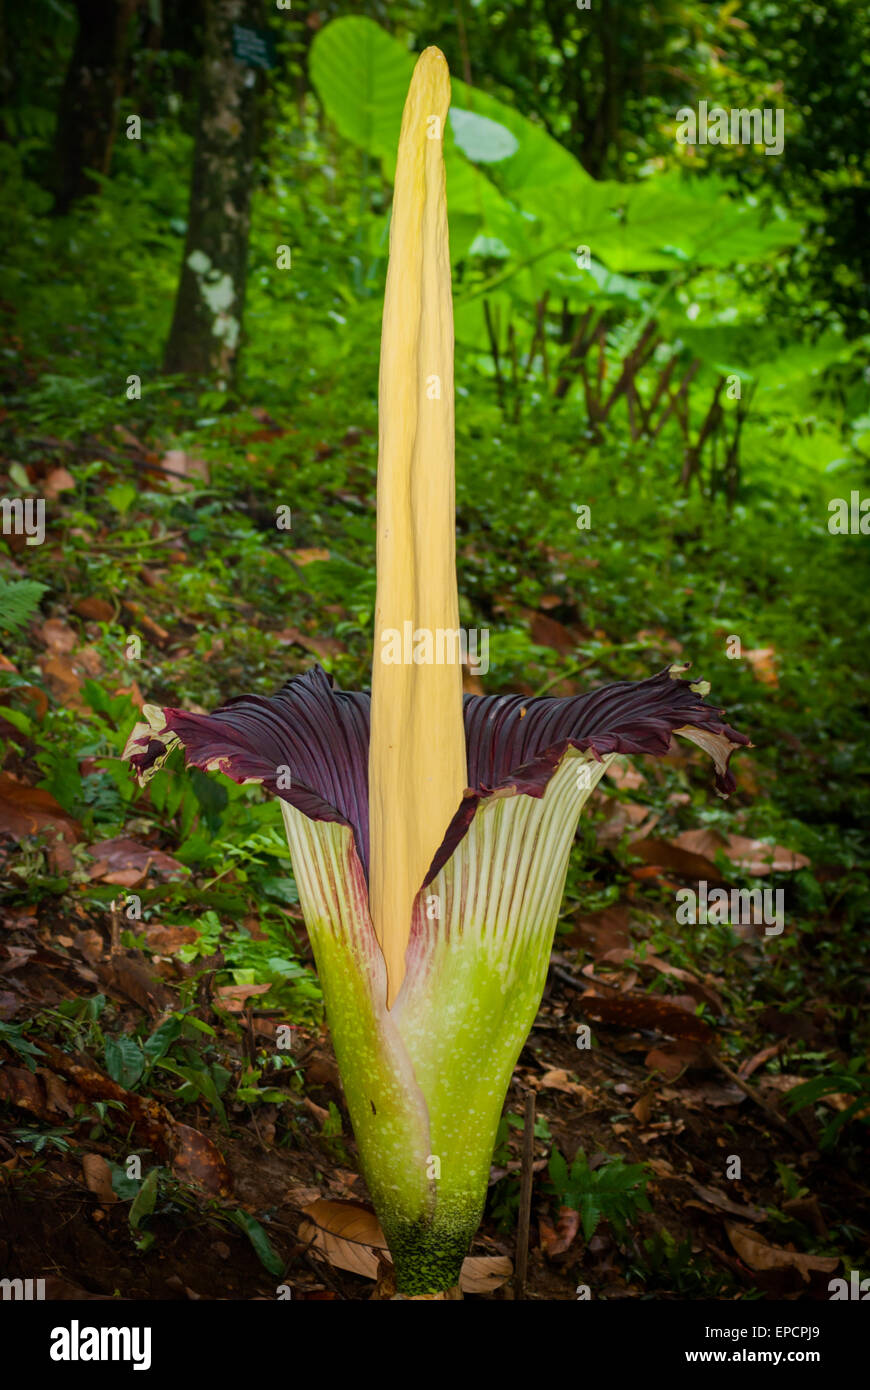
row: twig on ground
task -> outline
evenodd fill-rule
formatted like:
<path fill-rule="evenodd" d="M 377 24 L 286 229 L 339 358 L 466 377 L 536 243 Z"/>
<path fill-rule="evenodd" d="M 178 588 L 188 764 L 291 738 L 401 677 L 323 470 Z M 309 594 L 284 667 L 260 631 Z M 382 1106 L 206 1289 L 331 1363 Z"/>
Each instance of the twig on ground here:
<path fill-rule="evenodd" d="M 525 1097 L 521 1190 L 516 1243 L 516 1264 L 514 1284 L 516 1299 L 524 1298 L 528 1261 L 528 1249 L 533 1179 L 535 1114 L 536 1102 L 535 1091 L 528 1090 Z"/>

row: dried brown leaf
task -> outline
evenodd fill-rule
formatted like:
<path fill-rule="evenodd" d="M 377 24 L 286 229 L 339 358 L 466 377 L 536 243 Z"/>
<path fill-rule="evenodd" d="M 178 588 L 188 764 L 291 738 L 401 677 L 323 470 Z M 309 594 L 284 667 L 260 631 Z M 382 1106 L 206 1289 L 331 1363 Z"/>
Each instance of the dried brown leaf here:
<path fill-rule="evenodd" d="M 792 1269 L 798 1271 L 804 1283 L 809 1283 L 811 1272 L 832 1273 L 839 1267 L 840 1259 L 836 1256 L 826 1257 L 807 1254 L 771 1246 L 755 1231 L 726 1222 L 726 1231 L 733 1247 L 744 1263 L 754 1270 L 761 1271 Z"/>
<path fill-rule="evenodd" d="M 95 1194 L 101 1202 L 113 1203 L 119 1199 L 112 1186 L 112 1177 L 111 1170 L 106 1160 L 101 1155 L 94 1153 L 89 1153 L 82 1156 L 82 1165 L 86 1187 Z"/>

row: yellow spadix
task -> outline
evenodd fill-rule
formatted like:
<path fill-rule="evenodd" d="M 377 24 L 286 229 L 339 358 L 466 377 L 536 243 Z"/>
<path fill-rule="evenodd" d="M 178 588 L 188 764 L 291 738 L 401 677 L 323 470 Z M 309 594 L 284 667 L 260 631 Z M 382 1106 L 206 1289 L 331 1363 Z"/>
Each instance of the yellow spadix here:
<path fill-rule="evenodd" d="M 443 142 L 450 97 L 449 71 L 441 51 L 430 47 L 418 59 L 404 109 L 397 162 L 381 345 L 377 509 L 377 579 L 369 767 L 370 829 L 370 902 L 373 925 L 387 964 L 388 1004 L 393 1004 L 404 976 L 413 902 L 467 783 L 460 664 L 384 663 L 389 633 L 404 633 L 410 621 L 414 633 L 457 632 L 459 623 L 455 559 L 454 339 Z"/>

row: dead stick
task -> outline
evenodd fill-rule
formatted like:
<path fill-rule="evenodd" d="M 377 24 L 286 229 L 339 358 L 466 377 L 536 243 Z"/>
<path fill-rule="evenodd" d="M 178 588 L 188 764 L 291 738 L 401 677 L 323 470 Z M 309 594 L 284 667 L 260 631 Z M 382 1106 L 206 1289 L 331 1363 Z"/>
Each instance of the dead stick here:
<path fill-rule="evenodd" d="M 116 898 L 110 905 L 110 964 L 114 971 L 121 953 L 120 936 L 120 909 Z"/>
<path fill-rule="evenodd" d="M 483 304 L 483 311 L 493 360 L 496 384 L 497 399 L 500 407 L 504 405 L 504 384 L 501 371 L 497 334 L 493 323 L 491 311 L 488 299 L 484 297 Z"/>
<path fill-rule="evenodd" d="M 708 437 L 717 427 L 722 415 L 722 410 L 719 400 L 720 392 L 726 381 L 726 377 L 719 377 L 713 398 L 702 425 L 695 445 L 688 448 L 685 455 L 680 482 L 686 491 L 693 476 L 698 475 L 700 484 L 701 455 Z"/>
<path fill-rule="evenodd" d="M 245 1042 L 250 1064 L 252 1068 L 256 1066 L 256 1042 L 253 1025 L 253 1010 L 250 1001 L 246 1001 L 244 1013 L 246 1026 Z"/>
<path fill-rule="evenodd" d="M 579 979 L 569 971 L 562 968 L 555 964 L 551 963 L 550 970 L 553 975 L 576 990 L 583 992 L 587 991 L 591 985 L 599 986 L 622 993 L 622 985 L 604 980 L 593 975 Z M 586 665 L 592 665 L 591 661 Z M 567 674 L 574 674 L 572 671 Z"/>
<path fill-rule="evenodd" d="M 676 393 L 668 392 L 668 403 L 654 428 L 651 438 L 656 439 L 667 421 L 677 408 L 680 400 L 688 388 L 701 366 L 700 360 L 695 359 L 691 364 Z"/>
<path fill-rule="evenodd" d="M 530 1090 L 526 1092 L 525 1101 L 521 1187 L 516 1246 L 515 1298 L 524 1299 L 527 1270 L 531 1207 L 534 1170 L 534 1138 L 536 1099 L 535 1092 Z"/>
<path fill-rule="evenodd" d="M 755 1088 L 751 1086 L 727 1065 L 709 1046 L 705 1050 L 708 1058 L 714 1066 L 718 1069 L 752 1101 L 766 1114 L 770 1121 L 778 1127 L 785 1130 L 791 1137 L 801 1144 L 805 1144 L 805 1139 L 796 1128 L 773 1107 L 766 1102 Z"/>
<path fill-rule="evenodd" d="M 546 331 L 546 325 L 545 320 L 549 291 L 546 290 L 542 299 L 536 303 L 536 322 L 530 344 L 524 375 L 525 379 L 529 379 L 533 365 L 535 348 L 540 336 L 543 353 Z"/>
<path fill-rule="evenodd" d="M 581 318 L 571 341 L 568 352 L 560 368 L 560 373 L 554 393 L 556 399 L 563 398 L 569 387 L 571 379 L 567 371 L 568 363 L 584 358 L 593 339 L 591 335 L 587 340 L 586 331 L 588 326 L 593 317 L 594 311 L 590 308 Z"/>
<path fill-rule="evenodd" d="M 659 378 L 652 397 L 647 408 L 647 416 L 651 417 L 657 407 L 663 393 L 667 388 L 672 374 L 677 363 L 677 355 L 675 354 L 666 365 Z"/>
<path fill-rule="evenodd" d="M 655 350 L 657 326 L 655 323 L 649 323 L 636 346 L 624 360 L 619 378 L 603 408 L 602 418 L 606 419 L 615 401 L 626 389 L 632 378 L 644 363 L 646 356 L 650 355 Z"/>

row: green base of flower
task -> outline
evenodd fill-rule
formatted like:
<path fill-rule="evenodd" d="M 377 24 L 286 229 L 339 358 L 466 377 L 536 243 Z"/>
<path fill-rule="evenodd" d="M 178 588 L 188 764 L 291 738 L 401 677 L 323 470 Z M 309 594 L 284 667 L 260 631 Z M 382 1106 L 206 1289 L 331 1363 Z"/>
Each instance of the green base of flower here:
<path fill-rule="evenodd" d="M 423 1219 L 413 1222 L 392 1220 L 386 1233 L 395 1269 L 397 1292 L 407 1295 L 431 1294 L 454 1288 L 459 1284 L 462 1265 L 479 1222 L 480 1213 L 475 1211 L 473 1217 L 460 1223 L 442 1218 L 429 1221 Z"/>

